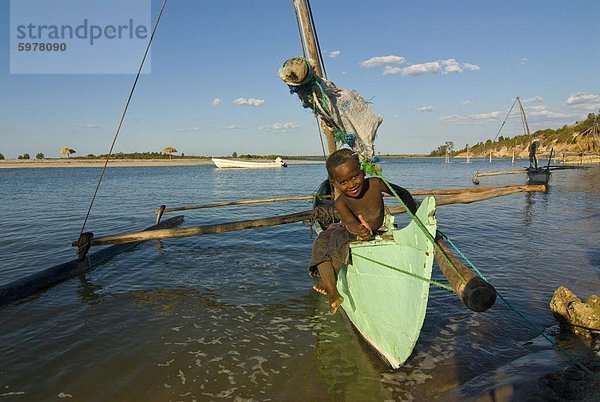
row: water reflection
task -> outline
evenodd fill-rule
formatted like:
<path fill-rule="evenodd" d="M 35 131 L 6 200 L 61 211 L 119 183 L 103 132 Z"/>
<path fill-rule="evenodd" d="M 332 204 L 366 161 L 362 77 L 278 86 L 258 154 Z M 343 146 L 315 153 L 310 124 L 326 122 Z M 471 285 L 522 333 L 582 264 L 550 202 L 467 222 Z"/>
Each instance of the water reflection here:
<path fill-rule="evenodd" d="M 102 288 L 101 286 L 93 283 L 84 275 L 79 275 L 77 278 L 79 285 L 77 289 L 77 293 L 80 300 L 85 303 L 91 304 L 95 304 L 100 302 L 101 297 L 100 292 Z"/>

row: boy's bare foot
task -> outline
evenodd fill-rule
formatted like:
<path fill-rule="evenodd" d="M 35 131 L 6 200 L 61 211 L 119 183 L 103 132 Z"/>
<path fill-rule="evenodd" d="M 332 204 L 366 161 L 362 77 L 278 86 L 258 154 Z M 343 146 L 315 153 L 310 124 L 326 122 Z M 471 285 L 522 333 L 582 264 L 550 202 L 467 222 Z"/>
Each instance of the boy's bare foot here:
<path fill-rule="evenodd" d="M 343 297 L 342 296 L 338 294 L 337 297 L 330 298 L 329 302 L 330 306 L 330 314 L 333 315 L 337 312 L 338 309 L 344 301 Z"/>
<path fill-rule="evenodd" d="M 320 294 L 325 295 L 329 294 L 328 293 L 328 291 L 324 285 L 320 284 L 314 284 L 312 287 L 314 291 L 315 291 Z"/>

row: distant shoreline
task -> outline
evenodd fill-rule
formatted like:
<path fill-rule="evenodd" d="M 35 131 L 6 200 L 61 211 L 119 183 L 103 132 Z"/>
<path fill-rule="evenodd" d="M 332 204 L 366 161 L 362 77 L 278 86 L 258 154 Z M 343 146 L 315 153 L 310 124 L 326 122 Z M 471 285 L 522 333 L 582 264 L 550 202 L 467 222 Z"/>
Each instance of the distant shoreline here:
<path fill-rule="evenodd" d="M 72 159 L 45 159 L 39 160 L 35 159 L 23 160 L 0 160 L 0 169 L 40 168 L 100 168 L 104 166 L 106 160 L 98 159 Z M 175 159 L 110 159 L 107 167 L 155 167 L 178 166 L 213 165 L 212 159 L 200 158 L 186 158 L 184 159 L 179 158 Z M 292 159 L 294 160 L 286 160 L 287 165 L 313 164 L 321 164 L 325 162 L 316 160 Z M 264 162 L 264 159 L 242 159 L 249 161 L 255 160 Z"/>
<path fill-rule="evenodd" d="M 41 168 L 103 168 L 105 160 L 97 159 L 56 158 L 58 159 L 10 159 L 0 160 L 0 169 Z M 156 167 L 179 166 L 212 165 L 213 163 L 210 158 L 175 158 L 171 159 L 110 159 L 107 167 Z M 299 156 L 284 160 L 289 165 L 325 164 L 322 157 L 308 156 Z M 577 157 L 567 158 L 566 164 L 582 164 L 591 165 L 600 163 L 600 157 L 588 157 L 583 158 Z M 438 159 L 444 159 L 444 157 L 439 157 L 424 155 L 380 155 L 381 160 L 392 159 L 411 159 L 415 158 Z M 268 159 L 262 158 L 226 158 L 229 159 L 236 159 L 244 161 L 253 161 L 264 162 Z M 472 159 L 487 159 L 487 157 L 475 156 L 471 156 Z M 451 158 L 461 160 L 466 158 L 461 155 Z M 495 160 L 504 159 L 511 159 L 504 157 L 499 157 Z M 557 158 L 554 163 L 559 163 L 562 161 Z"/>

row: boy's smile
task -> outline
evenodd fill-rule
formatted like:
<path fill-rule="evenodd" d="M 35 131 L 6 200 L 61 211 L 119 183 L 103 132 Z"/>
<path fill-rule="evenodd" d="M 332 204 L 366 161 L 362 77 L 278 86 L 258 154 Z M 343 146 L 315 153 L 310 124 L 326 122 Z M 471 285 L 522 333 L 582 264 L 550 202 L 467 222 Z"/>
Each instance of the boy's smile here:
<path fill-rule="evenodd" d="M 347 162 L 332 169 L 331 176 L 332 174 L 332 180 L 335 186 L 345 195 L 352 198 L 358 198 L 364 193 L 364 174 L 357 163 L 351 160 L 347 161 Z"/>

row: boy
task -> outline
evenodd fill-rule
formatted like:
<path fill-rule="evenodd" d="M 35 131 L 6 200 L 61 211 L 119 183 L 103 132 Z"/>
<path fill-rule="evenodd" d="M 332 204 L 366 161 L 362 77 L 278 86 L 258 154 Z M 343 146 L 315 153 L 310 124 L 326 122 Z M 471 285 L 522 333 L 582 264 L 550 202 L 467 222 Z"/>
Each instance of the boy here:
<path fill-rule="evenodd" d="M 332 224 L 315 239 L 308 271 L 313 277 L 320 276 L 322 283 L 314 285 L 313 289 L 329 298 L 330 313 L 334 315 L 344 300 L 338 292 L 336 285 L 336 277 L 343 264 L 347 262 L 349 251 L 349 242 L 357 240 L 357 236 L 363 240 L 369 240 L 384 222 L 384 205 L 382 193 L 391 193 L 383 181 L 378 177 L 365 178 L 356 153 L 349 149 L 341 149 L 330 155 L 326 163 L 331 182 L 342 194 L 335 200 L 334 206 L 341 218 L 341 224 Z M 408 191 L 392 183 L 392 187 L 410 210 L 415 214 L 417 207 L 415 201 Z"/>

